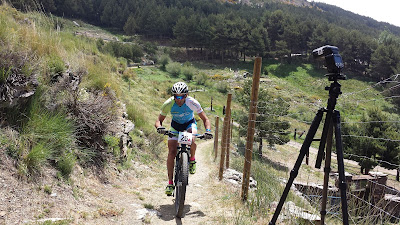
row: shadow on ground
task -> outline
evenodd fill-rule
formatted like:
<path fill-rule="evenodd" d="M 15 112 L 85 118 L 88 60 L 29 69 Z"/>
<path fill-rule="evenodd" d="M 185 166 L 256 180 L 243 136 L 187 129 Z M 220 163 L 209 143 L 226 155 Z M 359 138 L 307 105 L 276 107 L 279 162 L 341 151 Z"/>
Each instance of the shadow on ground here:
<path fill-rule="evenodd" d="M 174 204 L 170 204 L 166 205 L 161 205 L 159 210 L 161 214 L 160 220 L 161 219 L 165 221 L 170 221 L 175 220 L 176 222 L 176 224 L 182 224 L 182 220 L 180 218 L 176 218 L 175 215 L 175 208 Z M 193 211 L 191 211 L 192 206 L 189 204 L 185 204 L 183 221 L 185 218 L 186 217 L 204 217 L 206 216 L 203 211 L 199 210 Z"/>

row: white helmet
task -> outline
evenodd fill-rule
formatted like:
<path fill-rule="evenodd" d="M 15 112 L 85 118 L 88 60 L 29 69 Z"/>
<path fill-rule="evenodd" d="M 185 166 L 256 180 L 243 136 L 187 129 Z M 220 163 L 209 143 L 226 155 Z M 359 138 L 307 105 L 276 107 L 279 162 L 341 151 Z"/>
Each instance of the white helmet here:
<path fill-rule="evenodd" d="M 188 93 L 188 86 L 183 82 L 179 82 L 175 83 L 172 87 L 172 89 L 171 89 L 173 94 L 184 94 Z"/>

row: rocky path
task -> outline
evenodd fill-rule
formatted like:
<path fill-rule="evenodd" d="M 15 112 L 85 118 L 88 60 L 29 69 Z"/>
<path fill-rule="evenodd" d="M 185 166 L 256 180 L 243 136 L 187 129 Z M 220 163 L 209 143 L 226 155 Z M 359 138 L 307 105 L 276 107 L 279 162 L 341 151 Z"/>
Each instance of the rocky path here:
<path fill-rule="evenodd" d="M 185 216 L 181 219 L 175 218 L 174 213 L 174 197 L 169 197 L 164 194 L 164 187 L 166 184 L 165 178 L 161 183 L 162 185 L 150 193 L 148 193 L 155 210 L 151 211 L 153 215 L 148 219 L 151 224 L 216 224 L 220 216 L 229 213 L 229 209 L 220 208 L 223 194 L 225 194 L 218 191 L 224 188 L 222 183 L 217 180 L 216 175 L 217 168 L 211 162 L 211 158 L 209 149 L 212 148 L 212 141 L 206 142 L 202 141 L 198 143 L 198 150 L 196 154 L 197 168 L 197 173 L 189 176 L 189 186 L 187 187 L 187 191 L 184 212 Z"/>
<path fill-rule="evenodd" d="M 197 174 L 190 175 L 185 205 L 185 216 L 181 220 L 174 217 L 174 197 L 168 197 L 163 193 L 167 182 L 165 166 L 154 166 L 141 164 L 136 162 L 130 170 L 120 170 L 116 168 L 108 168 L 107 176 L 102 179 L 97 176 L 88 174 L 79 168 L 74 171 L 73 181 L 67 182 L 53 179 L 51 170 L 46 177 L 42 178 L 41 183 L 23 182 L 16 178 L 16 170 L 7 170 L 7 163 L 3 161 L 0 165 L 2 173 L 0 175 L 0 224 L 41 224 L 47 221 L 65 221 L 61 224 L 94 224 L 98 225 L 115 224 L 229 224 L 234 213 L 223 199 L 227 192 L 228 186 L 217 179 L 218 168 L 211 160 L 211 150 L 213 146 L 213 141 L 199 141 L 196 157 L 197 165 Z"/>

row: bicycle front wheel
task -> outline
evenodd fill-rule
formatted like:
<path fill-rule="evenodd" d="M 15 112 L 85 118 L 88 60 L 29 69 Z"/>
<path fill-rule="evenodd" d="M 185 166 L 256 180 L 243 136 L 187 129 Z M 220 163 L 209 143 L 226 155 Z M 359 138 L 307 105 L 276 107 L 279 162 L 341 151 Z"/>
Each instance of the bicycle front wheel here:
<path fill-rule="evenodd" d="M 184 153 L 183 153 L 180 158 L 179 162 L 178 171 L 176 171 L 176 175 L 177 181 L 175 189 L 175 207 L 176 217 L 181 218 L 182 218 L 184 207 L 185 197 L 186 193 L 186 189 L 188 182 L 189 170 L 188 165 L 189 167 L 188 158 L 188 154 Z"/>

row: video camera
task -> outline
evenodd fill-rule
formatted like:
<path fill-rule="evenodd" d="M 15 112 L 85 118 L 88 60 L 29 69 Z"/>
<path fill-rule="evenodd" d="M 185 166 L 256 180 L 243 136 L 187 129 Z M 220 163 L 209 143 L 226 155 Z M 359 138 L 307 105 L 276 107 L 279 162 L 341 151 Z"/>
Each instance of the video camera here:
<path fill-rule="evenodd" d="M 341 74 L 341 70 L 344 68 L 344 64 L 342 60 L 342 57 L 340 56 L 338 47 L 334 46 L 326 45 L 319 48 L 313 50 L 313 56 L 316 60 L 320 58 L 325 57 L 325 60 L 328 71 L 330 73 L 329 76 L 333 76 L 337 75 L 338 79 L 345 79 L 345 76 Z"/>

